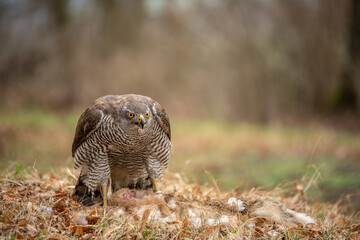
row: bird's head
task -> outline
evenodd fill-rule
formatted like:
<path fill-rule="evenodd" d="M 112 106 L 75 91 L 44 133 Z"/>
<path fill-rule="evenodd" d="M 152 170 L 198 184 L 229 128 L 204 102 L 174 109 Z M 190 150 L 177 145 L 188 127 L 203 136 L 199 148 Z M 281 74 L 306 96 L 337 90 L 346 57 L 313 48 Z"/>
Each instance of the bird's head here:
<path fill-rule="evenodd" d="M 135 131 L 142 134 L 147 128 L 152 118 L 152 115 L 150 110 L 147 105 L 139 103 L 134 103 L 132 104 L 124 107 L 122 111 L 122 115 L 123 119 L 125 119 L 124 123 L 126 128 L 131 131 Z"/>

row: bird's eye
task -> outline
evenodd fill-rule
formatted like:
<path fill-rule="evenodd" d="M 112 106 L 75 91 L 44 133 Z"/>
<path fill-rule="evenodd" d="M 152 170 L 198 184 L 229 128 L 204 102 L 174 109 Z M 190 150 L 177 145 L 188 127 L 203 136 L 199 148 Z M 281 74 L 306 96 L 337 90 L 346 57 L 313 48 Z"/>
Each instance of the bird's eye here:
<path fill-rule="evenodd" d="M 147 119 L 149 117 L 149 113 L 146 113 L 145 116 Z"/>
<path fill-rule="evenodd" d="M 134 116 L 134 114 L 130 112 L 128 114 L 129 118 L 133 118 Z"/>

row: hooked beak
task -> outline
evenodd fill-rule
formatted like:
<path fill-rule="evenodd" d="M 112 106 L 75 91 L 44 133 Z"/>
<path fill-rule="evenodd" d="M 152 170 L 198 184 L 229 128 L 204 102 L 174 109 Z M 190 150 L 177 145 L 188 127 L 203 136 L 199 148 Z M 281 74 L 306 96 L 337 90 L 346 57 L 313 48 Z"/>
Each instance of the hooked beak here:
<path fill-rule="evenodd" d="M 146 122 L 145 117 L 144 119 L 143 115 L 140 115 L 138 121 L 137 119 L 136 123 L 141 131 L 143 131 L 144 125 L 145 127 Z"/>

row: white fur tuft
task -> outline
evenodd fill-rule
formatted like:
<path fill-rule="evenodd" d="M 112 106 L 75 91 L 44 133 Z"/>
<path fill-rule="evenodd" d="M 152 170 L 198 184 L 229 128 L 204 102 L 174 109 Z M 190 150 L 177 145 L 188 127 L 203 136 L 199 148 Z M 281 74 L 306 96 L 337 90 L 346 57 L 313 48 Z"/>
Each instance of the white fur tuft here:
<path fill-rule="evenodd" d="M 305 226 L 306 224 L 311 223 L 316 224 L 316 221 L 311 217 L 303 213 L 301 213 L 288 209 L 286 210 L 291 214 L 301 223 Z"/>
<path fill-rule="evenodd" d="M 245 210 L 244 202 L 242 200 L 238 199 L 234 198 L 236 197 L 232 197 L 228 199 L 227 204 L 231 205 L 235 204 L 238 208 L 238 211 L 241 212 Z"/>

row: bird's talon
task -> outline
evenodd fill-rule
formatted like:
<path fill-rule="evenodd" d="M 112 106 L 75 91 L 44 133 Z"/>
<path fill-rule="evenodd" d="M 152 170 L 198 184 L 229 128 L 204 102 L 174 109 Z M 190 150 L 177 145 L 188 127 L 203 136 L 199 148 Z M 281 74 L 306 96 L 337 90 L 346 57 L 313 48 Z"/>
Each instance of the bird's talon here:
<path fill-rule="evenodd" d="M 162 193 L 160 189 L 158 187 L 158 182 L 161 181 L 157 178 L 156 178 L 152 180 L 153 188 L 154 192 L 158 194 L 161 193 Z"/>

